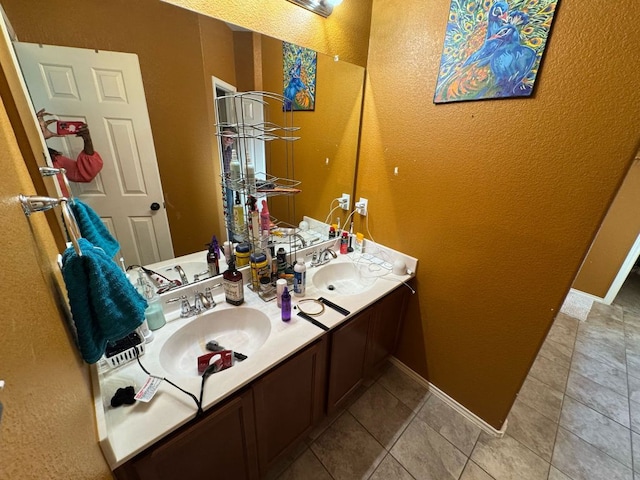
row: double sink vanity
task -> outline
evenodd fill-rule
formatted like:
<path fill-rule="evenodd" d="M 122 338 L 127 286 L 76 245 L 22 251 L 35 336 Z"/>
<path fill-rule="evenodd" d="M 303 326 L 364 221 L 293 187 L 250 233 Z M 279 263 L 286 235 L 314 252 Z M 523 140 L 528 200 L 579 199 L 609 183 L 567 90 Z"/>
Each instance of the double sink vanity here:
<path fill-rule="evenodd" d="M 417 269 L 417 259 L 365 240 L 365 253 L 356 252 L 340 255 L 326 264 L 310 267 L 312 254 L 328 247 L 339 252 L 339 245 L 332 239 L 297 250 L 296 255 L 308 261 L 305 297 L 292 297 L 292 319 L 283 323 L 276 300 L 265 302 L 248 287 L 250 274 L 249 267 L 244 268 L 245 302 L 238 307 L 225 303 L 220 277 L 199 281 L 162 295 L 167 324 L 154 332 L 154 340 L 146 344 L 139 361 L 152 376 L 164 377 L 198 398 L 203 380 L 197 369 L 197 357 L 206 353 L 206 343 L 214 339 L 223 347 L 248 356 L 231 367 L 210 375 L 204 384 L 202 399 L 203 414 L 198 416 L 195 400 L 163 380 L 151 401 L 112 408 L 109 401 L 118 389 L 132 385 L 137 392 L 149 378 L 135 359 L 113 370 L 97 364 L 93 366 L 94 399 L 100 446 L 117 479 L 234 478 L 261 478 L 283 456 L 329 414 L 339 408 L 366 377 L 373 375 L 395 349 L 406 302 L 413 289 L 408 285 Z M 216 306 L 190 317 L 181 317 L 180 303 L 166 301 L 184 295 L 192 302 L 197 292 L 207 287 L 211 288 Z M 323 328 L 296 314 L 301 310 L 317 314 L 319 303 L 299 300 L 326 298 L 348 312 L 340 312 L 328 306 L 313 317 Z M 396 260 L 407 266 L 404 274 L 392 272 L 391 266 Z M 182 266 L 200 261 L 194 258 L 180 258 Z"/>

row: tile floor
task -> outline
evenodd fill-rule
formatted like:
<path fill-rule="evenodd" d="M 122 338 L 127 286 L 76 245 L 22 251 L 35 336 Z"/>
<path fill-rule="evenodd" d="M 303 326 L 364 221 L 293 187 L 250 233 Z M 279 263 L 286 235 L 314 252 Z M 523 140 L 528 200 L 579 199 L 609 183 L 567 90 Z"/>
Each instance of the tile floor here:
<path fill-rule="evenodd" d="M 396 367 L 390 364 L 379 378 L 359 391 L 349 406 L 326 421 L 285 461 L 268 475 L 269 479 L 340 480 L 371 479 L 482 480 L 501 479 L 528 480 L 592 480 L 640 479 L 640 276 L 632 273 L 612 306 L 595 303 L 586 321 L 582 322 L 561 313 L 556 319 L 511 411 L 505 436 L 498 439 L 486 434 Z"/>

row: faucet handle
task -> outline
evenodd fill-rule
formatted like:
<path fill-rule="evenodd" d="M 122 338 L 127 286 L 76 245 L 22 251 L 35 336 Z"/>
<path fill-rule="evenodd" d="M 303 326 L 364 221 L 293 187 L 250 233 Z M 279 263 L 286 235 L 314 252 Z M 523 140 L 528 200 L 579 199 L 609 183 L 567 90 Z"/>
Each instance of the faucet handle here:
<path fill-rule="evenodd" d="M 194 294 L 195 296 L 194 309 L 196 313 L 200 313 L 209 309 L 213 307 L 212 306 L 207 297 L 199 291 L 195 291 Z"/>
<path fill-rule="evenodd" d="M 207 287 L 205 288 L 205 292 L 204 294 L 207 299 L 210 303 L 211 306 L 209 307 L 211 308 L 215 307 L 217 305 L 213 297 L 212 288 L 213 287 Z"/>
<path fill-rule="evenodd" d="M 186 295 L 181 295 L 180 297 L 172 298 L 167 300 L 166 303 L 173 303 L 179 301 L 181 302 L 181 311 L 180 318 L 186 318 L 194 315 L 195 311 L 194 307 L 192 307 Z"/>

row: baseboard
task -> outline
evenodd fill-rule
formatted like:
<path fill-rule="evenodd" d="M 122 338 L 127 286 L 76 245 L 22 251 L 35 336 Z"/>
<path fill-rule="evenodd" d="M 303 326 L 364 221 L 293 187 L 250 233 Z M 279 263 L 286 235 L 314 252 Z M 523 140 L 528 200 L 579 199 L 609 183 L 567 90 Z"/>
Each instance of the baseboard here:
<path fill-rule="evenodd" d="M 481 418 L 456 401 L 434 385 L 429 382 L 399 360 L 392 356 L 389 361 L 396 366 L 418 383 L 422 385 L 444 402 L 482 430 L 488 434 L 500 438 L 505 434 L 507 426 L 507 421 L 506 419 L 500 430 L 496 429 Z"/>

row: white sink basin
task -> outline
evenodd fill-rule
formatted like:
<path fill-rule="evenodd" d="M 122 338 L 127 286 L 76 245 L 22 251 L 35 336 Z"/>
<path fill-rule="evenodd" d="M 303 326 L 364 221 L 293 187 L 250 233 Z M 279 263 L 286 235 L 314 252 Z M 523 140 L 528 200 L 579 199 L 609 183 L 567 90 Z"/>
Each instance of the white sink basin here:
<path fill-rule="evenodd" d="M 353 263 L 343 262 L 341 263 L 330 263 L 321 267 L 313 276 L 312 282 L 315 287 L 330 293 L 341 295 L 355 295 L 364 292 L 372 287 L 377 277 L 368 274 L 368 265 L 360 265 Z"/>
<path fill-rule="evenodd" d="M 208 266 L 206 261 L 198 262 L 200 261 L 186 261 L 174 263 L 168 266 L 157 268 L 158 269 L 152 268 L 152 269 L 172 280 L 181 280 L 179 273 L 175 268 L 177 264 L 182 268 L 188 279 L 189 283 L 193 283 L 195 275 L 199 275 L 201 279 L 208 278 Z"/>
<path fill-rule="evenodd" d="M 196 318 L 172 334 L 160 350 L 159 359 L 160 363 L 165 370 L 175 375 L 185 377 L 198 377 L 197 357 L 210 352 L 205 348 L 208 341 L 215 340 L 222 347 L 249 356 L 246 361 L 250 361 L 252 355 L 266 342 L 271 330 L 271 323 L 268 316 L 256 309 L 243 307 L 222 309 L 218 311 L 213 310 Z"/>

